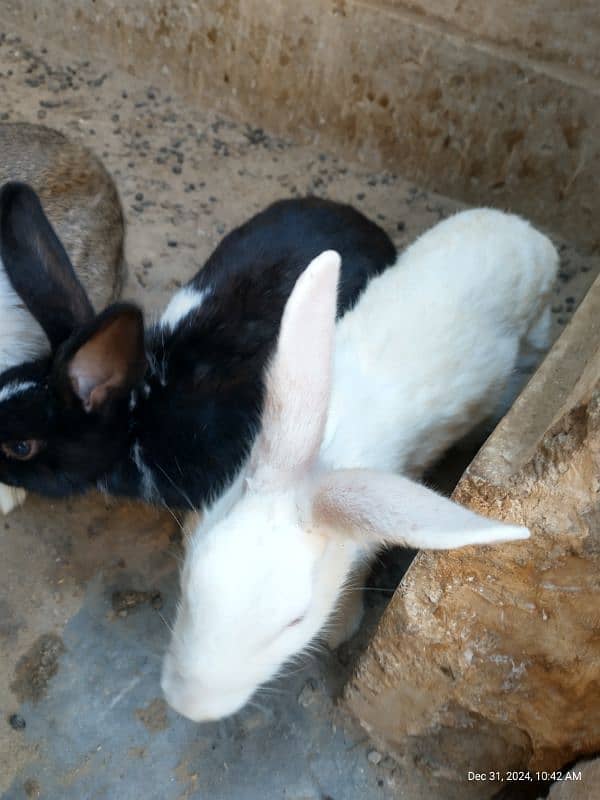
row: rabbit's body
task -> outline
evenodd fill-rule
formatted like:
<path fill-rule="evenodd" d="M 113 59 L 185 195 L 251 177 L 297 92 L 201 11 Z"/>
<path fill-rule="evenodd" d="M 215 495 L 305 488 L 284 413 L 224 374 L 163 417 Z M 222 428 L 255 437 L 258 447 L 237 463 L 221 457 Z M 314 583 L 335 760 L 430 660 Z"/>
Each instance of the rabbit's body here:
<path fill-rule="evenodd" d="M 43 126 L 26 123 L 0 123 L 0 185 L 15 180 L 27 182 L 38 192 L 49 220 L 61 238 L 79 277 L 95 305 L 102 307 L 118 295 L 123 279 L 123 254 L 124 222 L 117 190 L 111 178 L 97 157 L 84 147 L 68 139 L 58 132 Z M 12 287 L 0 259 L 0 372 L 39 357 L 50 349 L 48 340 L 41 327 Z M 23 491 L 0 485 L 0 508 L 5 514 L 25 497 Z"/>
<path fill-rule="evenodd" d="M 384 543 L 436 549 L 525 538 L 527 530 L 483 519 L 395 472 L 416 475 L 494 410 L 514 367 L 522 344 L 542 345 L 547 324 L 547 304 L 558 264 L 557 252 L 547 238 L 517 217 L 486 209 L 457 214 L 427 232 L 399 258 L 396 265 L 371 281 L 354 308 L 333 326 L 337 254 L 324 252 L 303 272 L 285 308 L 276 353 L 267 373 L 262 427 L 244 471 L 225 494 L 199 519 L 192 516 L 182 576 L 182 595 L 171 643 L 164 665 L 162 685 L 170 705 L 194 720 L 213 719 L 235 712 L 294 655 L 329 625 L 330 641 L 338 642 L 355 630 L 363 607 L 356 592 L 348 592 L 340 620 L 333 613 L 349 579 Z"/>
<path fill-rule="evenodd" d="M 337 324 L 332 396 L 321 458 L 332 468 L 374 468 L 418 476 L 450 446 L 493 413 L 516 366 L 518 353 L 534 347 L 539 350 L 548 346 L 548 302 L 558 266 L 558 255 L 550 240 L 518 217 L 485 208 L 456 214 L 425 233 L 399 257 L 397 265 L 370 283 L 357 306 Z"/>
<path fill-rule="evenodd" d="M 63 496 L 93 488 L 173 507 L 200 507 L 217 495 L 239 470 L 256 434 L 262 405 L 264 368 L 275 343 L 284 305 L 300 273 L 323 246 L 336 246 L 344 256 L 338 307 L 340 314 L 350 309 L 370 279 L 395 262 L 396 249 L 380 227 L 349 206 L 316 198 L 278 201 L 226 236 L 202 269 L 169 303 L 161 319 L 145 336 L 141 311 L 130 304 L 116 305 L 95 317 L 58 243 L 53 240 L 51 258 L 28 267 L 37 256 L 28 249 L 29 232 L 51 241 L 52 237 L 33 196 L 17 185 L 0 197 L 0 249 L 13 285 L 54 340 L 49 360 L 0 375 L 0 479 L 46 495 Z M 25 380 L 29 388 L 19 403 L 10 396 L 2 403 L 2 386 Z M 4 438 L 5 432 L 14 430 L 18 418 L 22 458 Z M 31 401 L 30 413 L 25 416 L 23 400 Z M 41 292 L 40 277 L 49 284 Z M 52 309 L 45 298 L 52 297 Z"/>
<path fill-rule="evenodd" d="M 130 455 L 100 481 L 100 487 L 111 493 L 138 496 L 146 501 L 188 508 L 201 506 L 220 492 L 238 471 L 250 447 L 260 419 L 263 371 L 274 345 L 284 305 L 300 273 L 321 248 L 331 242 L 343 252 L 346 259 L 340 282 L 338 313 L 342 314 L 352 307 L 369 280 L 394 262 L 397 252 L 383 231 L 349 206 L 315 198 L 278 201 L 226 236 L 197 275 L 171 299 L 158 324 L 149 330 L 146 345 L 149 365 L 144 392 L 139 393 L 132 416 Z"/>
<path fill-rule="evenodd" d="M 53 129 L 31 123 L 0 123 L 0 185 L 10 181 L 21 181 L 31 186 L 39 196 L 45 212 L 64 246 L 95 308 L 102 308 L 119 295 L 124 275 L 123 245 L 124 241 L 124 219 L 116 186 L 101 162 L 90 150 Z"/>

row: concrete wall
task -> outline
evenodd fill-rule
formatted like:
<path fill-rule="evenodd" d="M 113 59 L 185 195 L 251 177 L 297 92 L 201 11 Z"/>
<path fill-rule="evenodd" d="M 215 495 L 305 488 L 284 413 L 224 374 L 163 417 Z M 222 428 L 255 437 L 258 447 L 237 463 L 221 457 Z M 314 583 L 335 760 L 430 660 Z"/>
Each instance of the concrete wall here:
<path fill-rule="evenodd" d="M 127 0 L 4 0 L 3 20 L 25 29 L 35 23 L 41 36 L 57 37 L 68 49 L 101 54 L 153 82 L 167 82 L 198 104 L 205 103 L 277 133 L 312 141 L 377 168 L 386 168 L 421 182 L 426 186 L 467 201 L 512 208 L 584 245 L 600 245 L 600 135 L 600 17 L 596 0 L 488 0 L 203 0 Z"/>

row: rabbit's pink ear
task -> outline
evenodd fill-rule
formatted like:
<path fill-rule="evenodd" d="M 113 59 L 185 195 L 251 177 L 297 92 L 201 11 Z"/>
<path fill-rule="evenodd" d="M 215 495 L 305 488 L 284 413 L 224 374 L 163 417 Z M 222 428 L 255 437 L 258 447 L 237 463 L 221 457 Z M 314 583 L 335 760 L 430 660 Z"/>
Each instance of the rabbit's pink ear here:
<path fill-rule="evenodd" d="M 416 482 L 395 474 L 365 470 L 336 470 L 319 477 L 312 501 L 312 515 L 314 522 L 332 534 L 353 538 L 368 548 L 377 548 L 384 544 L 423 549 L 451 549 L 474 544 L 489 544 L 529 538 L 528 528 L 495 521 L 481 516 Z"/>
<path fill-rule="evenodd" d="M 287 485 L 308 469 L 317 455 L 321 444 L 329 405 L 337 298 L 337 289 L 341 260 L 339 254 L 334 251 L 325 251 L 311 262 L 299 278 L 286 304 L 275 354 L 266 377 L 266 388 L 261 432 L 255 443 L 250 461 L 250 474 L 253 486 L 262 488 Z"/>

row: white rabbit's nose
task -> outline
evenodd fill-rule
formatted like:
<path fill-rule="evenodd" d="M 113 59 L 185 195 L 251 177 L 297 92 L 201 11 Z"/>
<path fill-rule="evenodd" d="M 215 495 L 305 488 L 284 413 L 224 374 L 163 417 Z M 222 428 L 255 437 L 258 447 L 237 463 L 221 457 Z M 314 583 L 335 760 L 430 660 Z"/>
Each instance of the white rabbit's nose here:
<path fill-rule="evenodd" d="M 199 721 L 193 710 L 196 704 L 195 699 L 199 693 L 199 687 L 193 685 L 189 679 L 186 679 L 177 667 L 173 658 L 169 653 L 164 659 L 161 681 L 161 688 L 168 704 L 178 713 L 195 721 Z"/>
<path fill-rule="evenodd" d="M 178 667 L 172 654 L 167 653 L 164 660 L 161 681 L 161 688 L 168 704 L 179 714 L 195 722 L 205 722 L 219 719 L 233 714 L 242 708 L 249 699 L 254 689 L 225 689 L 221 687 L 209 686 L 203 681 L 195 677 L 185 676 Z"/>

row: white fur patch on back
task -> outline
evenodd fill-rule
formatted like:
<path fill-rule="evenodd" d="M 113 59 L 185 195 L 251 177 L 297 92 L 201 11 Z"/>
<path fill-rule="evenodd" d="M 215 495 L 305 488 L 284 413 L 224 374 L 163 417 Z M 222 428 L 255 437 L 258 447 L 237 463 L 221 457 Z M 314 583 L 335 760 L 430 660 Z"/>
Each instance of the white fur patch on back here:
<path fill-rule="evenodd" d="M 204 289 L 199 291 L 191 287 L 184 287 L 175 294 L 168 304 L 160 320 L 160 325 L 173 331 L 179 322 L 180 322 L 192 311 L 198 308 L 210 293 L 210 289 Z"/>
<path fill-rule="evenodd" d="M 0 391 L 0 403 L 8 400 L 17 395 L 36 387 L 37 383 L 30 381 L 21 382 L 13 381 L 5 385 Z"/>

